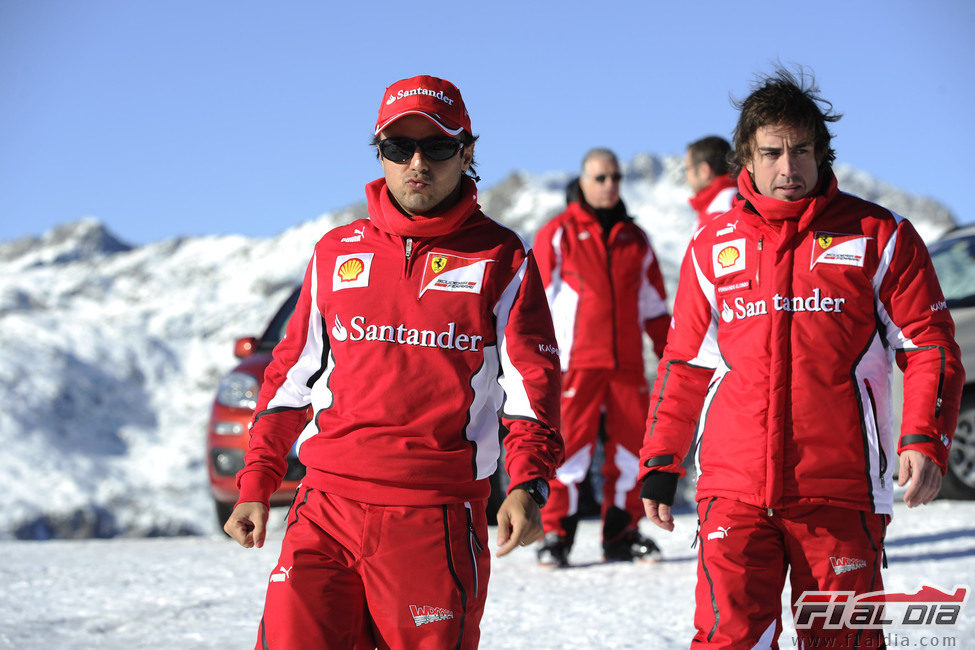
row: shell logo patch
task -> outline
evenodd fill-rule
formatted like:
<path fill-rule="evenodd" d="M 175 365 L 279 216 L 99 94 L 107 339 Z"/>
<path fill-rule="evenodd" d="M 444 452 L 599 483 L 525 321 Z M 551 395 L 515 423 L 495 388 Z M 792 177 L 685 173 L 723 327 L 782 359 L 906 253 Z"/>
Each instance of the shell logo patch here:
<path fill-rule="evenodd" d="M 818 232 L 815 235 L 811 259 L 810 270 L 818 264 L 828 264 L 863 267 L 866 253 L 867 243 L 872 237 L 854 234 L 842 234 Z"/>
<path fill-rule="evenodd" d="M 333 275 L 333 291 L 351 288 L 368 287 L 372 260 L 374 253 L 344 254 L 336 257 L 335 268 Z"/>
<path fill-rule="evenodd" d="M 717 259 L 722 268 L 727 268 L 733 265 L 739 258 L 740 254 L 737 248 L 729 246 L 721 250 L 718 254 Z"/>
<path fill-rule="evenodd" d="M 744 238 L 740 238 L 735 240 L 724 242 L 715 243 L 712 250 L 712 257 L 714 274 L 716 278 L 735 272 L 744 270 L 746 267 L 746 243 Z"/>
<path fill-rule="evenodd" d="M 358 258 L 351 258 L 343 263 L 339 268 L 338 273 L 339 277 L 342 282 L 355 281 L 365 268 L 364 263 Z"/>
<path fill-rule="evenodd" d="M 445 253 L 432 252 L 427 254 L 426 262 L 423 266 L 423 274 L 418 298 L 422 297 L 424 293 L 430 290 L 479 294 L 483 287 L 483 280 L 487 264 L 494 260 L 479 258 L 467 258 Z"/>

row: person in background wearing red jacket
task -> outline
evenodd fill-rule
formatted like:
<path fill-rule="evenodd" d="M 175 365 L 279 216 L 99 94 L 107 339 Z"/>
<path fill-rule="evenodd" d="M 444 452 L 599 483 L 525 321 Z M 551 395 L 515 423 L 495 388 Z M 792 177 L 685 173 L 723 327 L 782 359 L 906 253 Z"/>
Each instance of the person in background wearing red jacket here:
<path fill-rule="evenodd" d="M 958 415 L 964 376 L 952 321 L 925 245 L 908 220 L 877 205 L 839 191 L 831 165 L 835 157 L 828 124 L 839 119 L 808 75 L 777 69 L 742 102 L 734 138 L 740 199 L 729 212 L 705 224 L 695 235 L 684 258 L 674 309 L 674 323 L 654 388 L 641 456 L 644 503 L 649 520 L 667 531 L 675 528 L 670 506 L 697 425 L 698 574 L 693 648 L 776 648 L 781 630 L 781 596 L 787 574 L 791 583 L 793 610 L 800 647 L 878 648 L 884 645 L 882 628 L 826 627 L 824 617 L 799 607 L 810 592 L 882 592 L 883 541 L 893 506 L 893 471 L 896 464 L 908 507 L 929 503 L 938 493 Z M 893 432 L 892 361 L 904 370 L 903 420 L 899 436 Z"/>
<path fill-rule="evenodd" d="M 639 533 L 638 522 L 643 514 L 637 482 L 639 450 L 649 397 L 643 359 L 643 332 L 649 335 L 658 358 L 663 352 L 670 321 L 662 276 L 647 234 L 633 222 L 620 198 L 621 171 L 614 152 L 599 147 L 585 154 L 577 192 L 568 191 L 569 207 L 541 228 L 536 236 L 534 249 L 554 320 L 564 375 L 561 408 L 567 461 L 557 470 L 549 502 L 542 514 L 546 534 L 537 554 L 542 564 L 566 567 L 578 521 L 579 485 L 587 475 L 602 419 L 605 425 L 602 509 L 604 559 L 612 560 L 652 559 L 660 554 L 656 544 Z"/>
<path fill-rule="evenodd" d="M 697 229 L 715 217 L 731 209 L 733 201 L 737 193 L 737 184 L 729 172 L 729 157 L 731 153 L 731 146 L 725 139 L 712 135 L 700 139 L 688 145 L 685 155 L 685 180 L 695 194 L 688 201 L 698 216 Z"/>
<path fill-rule="evenodd" d="M 373 140 L 385 176 L 365 186 L 369 217 L 331 230 L 316 244 L 294 313 L 266 373 L 251 430 L 250 447 L 237 479 L 241 496 L 224 530 L 244 547 L 263 546 L 270 494 L 281 484 L 289 449 L 296 443 L 307 471 L 289 512 L 279 560 L 270 576 L 257 648 L 477 648 L 490 566 L 485 507 L 500 451 L 499 416 L 507 430 L 505 463 L 512 485 L 498 512 L 498 557 L 541 537 L 540 506 L 545 503 L 548 484 L 563 456 L 558 404 L 560 374 L 556 338 L 535 261 L 515 233 L 484 216 L 479 207 L 473 170 L 475 136 L 460 92 L 450 81 L 421 75 L 394 83 L 383 94 Z M 304 427 L 309 403 L 315 415 Z"/>

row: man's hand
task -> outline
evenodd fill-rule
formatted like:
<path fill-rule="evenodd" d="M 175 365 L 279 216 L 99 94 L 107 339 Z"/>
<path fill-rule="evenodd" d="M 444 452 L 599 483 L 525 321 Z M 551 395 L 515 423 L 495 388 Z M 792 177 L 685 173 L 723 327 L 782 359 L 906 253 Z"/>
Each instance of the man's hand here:
<path fill-rule="evenodd" d="M 898 486 L 904 486 L 910 478 L 911 483 L 904 495 L 903 500 L 911 508 L 931 502 L 937 495 L 941 487 L 942 479 L 942 473 L 937 464 L 927 456 L 920 452 L 913 450 L 907 450 L 900 454 L 899 462 L 898 481 Z"/>
<path fill-rule="evenodd" d="M 644 498 L 643 500 L 646 515 L 649 520 L 659 527 L 670 532 L 674 530 L 674 523 L 670 506 L 656 501 Z"/>
<path fill-rule="evenodd" d="M 242 502 L 236 506 L 224 526 L 224 531 L 242 546 L 246 548 L 256 547 L 260 549 L 264 545 L 268 515 L 268 508 L 261 502 Z"/>
<path fill-rule="evenodd" d="M 519 546 L 526 546 L 542 537 L 543 531 L 539 507 L 529 493 L 523 489 L 514 489 L 508 495 L 500 506 L 497 514 L 498 528 L 497 543 L 499 547 L 496 553 L 496 557 L 501 557 L 507 554 Z"/>

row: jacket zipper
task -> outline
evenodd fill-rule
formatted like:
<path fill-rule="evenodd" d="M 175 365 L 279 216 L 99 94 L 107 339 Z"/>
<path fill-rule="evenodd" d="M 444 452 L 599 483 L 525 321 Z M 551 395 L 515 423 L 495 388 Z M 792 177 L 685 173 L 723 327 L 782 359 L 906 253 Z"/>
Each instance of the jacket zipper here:
<path fill-rule="evenodd" d="M 404 270 L 404 277 L 409 277 L 412 264 L 412 255 L 414 247 L 414 239 L 411 237 L 403 237 L 405 257 Z"/>
<path fill-rule="evenodd" d="M 760 287 L 760 277 L 761 259 L 761 255 L 759 255 L 756 265 L 755 282 L 756 288 Z M 757 249 L 760 253 L 763 249 L 763 237 L 759 237 L 757 244 Z"/>
<path fill-rule="evenodd" d="M 470 541 L 470 551 L 473 575 L 474 579 L 474 597 L 477 597 L 479 590 L 479 585 L 476 554 L 483 552 L 484 548 L 478 537 L 473 524 L 470 506 L 467 506 L 466 510 L 467 524 Z"/>
<path fill-rule="evenodd" d="M 864 380 L 867 395 L 870 402 L 871 414 L 873 418 L 874 426 L 878 449 L 879 463 L 879 476 L 881 488 L 885 488 L 885 475 L 887 470 L 888 460 L 881 441 L 875 401 L 874 395 L 869 381 Z"/>

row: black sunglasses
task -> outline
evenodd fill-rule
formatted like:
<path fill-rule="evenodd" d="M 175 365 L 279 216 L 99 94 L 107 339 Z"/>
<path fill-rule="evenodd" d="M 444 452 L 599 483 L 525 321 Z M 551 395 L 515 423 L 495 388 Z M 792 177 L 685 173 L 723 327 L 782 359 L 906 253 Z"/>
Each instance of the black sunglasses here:
<path fill-rule="evenodd" d="M 435 136 L 418 140 L 402 137 L 387 138 L 380 141 L 378 145 L 382 157 L 394 163 L 404 163 L 411 160 L 418 146 L 424 158 L 437 162 L 445 161 L 453 157 L 464 146 L 462 142 L 454 138 L 443 136 Z"/>
<path fill-rule="evenodd" d="M 599 184 L 604 183 L 607 179 L 611 179 L 612 181 L 617 183 L 621 181 L 622 177 L 621 173 L 617 172 L 610 175 L 602 174 L 594 176 L 593 179 Z"/>

